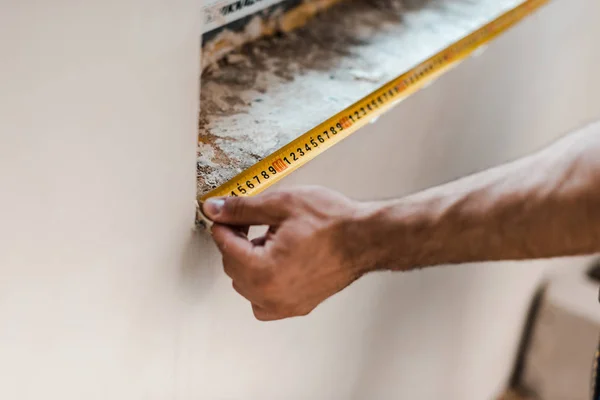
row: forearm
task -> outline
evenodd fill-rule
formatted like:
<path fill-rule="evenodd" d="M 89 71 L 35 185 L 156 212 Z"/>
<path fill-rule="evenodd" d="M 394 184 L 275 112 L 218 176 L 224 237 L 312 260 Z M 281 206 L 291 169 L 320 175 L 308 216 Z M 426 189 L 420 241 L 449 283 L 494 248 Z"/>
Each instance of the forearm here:
<path fill-rule="evenodd" d="M 369 268 L 407 269 L 433 265 L 481 261 L 514 260 L 588 254 L 600 251 L 600 124 L 596 123 L 555 143 L 549 147 L 526 158 L 394 201 L 368 204 L 360 225 L 360 247 L 372 249 L 360 256 L 368 255 Z"/>

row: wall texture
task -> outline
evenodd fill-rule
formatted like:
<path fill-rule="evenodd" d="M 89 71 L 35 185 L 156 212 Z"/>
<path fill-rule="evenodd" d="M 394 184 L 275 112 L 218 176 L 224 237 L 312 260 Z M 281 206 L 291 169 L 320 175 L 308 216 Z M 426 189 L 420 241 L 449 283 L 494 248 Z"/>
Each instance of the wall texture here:
<path fill-rule="evenodd" d="M 248 304 L 236 295 L 220 268 L 219 256 L 207 235 L 192 234 L 198 86 L 199 6 L 190 0 L 134 0 L 87 3 L 63 0 L 50 4 L 28 1 L 4 5 L 0 17 L 0 87 L 0 399 L 296 400 L 309 399 L 489 399 L 501 389 L 509 375 L 527 303 L 541 275 L 550 268 L 567 268 L 584 260 L 459 266 L 404 274 L 372 274 L 330 300 L 308 317 L 266 324 L 254 321 Z M 494 43 L 484 54 L 469 61 L 287 179 L 283 184 L 317 183 L 359 198 L 397 196 L 470 173 L 530 152 L 590 120 L 600 118 L 600 79 L 597 75 L 600 3 L 587 0 L 559 0 Z"/>

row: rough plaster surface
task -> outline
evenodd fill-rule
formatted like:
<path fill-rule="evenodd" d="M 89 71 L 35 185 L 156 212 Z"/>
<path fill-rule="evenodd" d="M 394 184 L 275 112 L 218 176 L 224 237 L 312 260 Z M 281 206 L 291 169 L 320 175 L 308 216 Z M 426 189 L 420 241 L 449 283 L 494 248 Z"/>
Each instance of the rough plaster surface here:
<path fill-rule="evenodd" d="M 521 4 L 523 0 L 412 0 L 349 0 L 332 7 L 309 21 L 304 27 L 281 36 L 269 37 L 256 41 L 229 55 L 204 73 L 202 79 L 198 158 L 198 194 L 202 195 L 226 181 L 272 152 L 417 64 L 480 27 L 505 11 Z"/>
<path fill-rule="evenodd" d="M 228 23 L 218 28 L 207 32 L 203 34 L 202 57 L 202 69 L 212 65 L 225 55 L 247 43 L 262 37 L 270 36 L 279 33 L 289 32 L 305 24 L 313 16 L 341 0 L 286 0 L 280 1 L 272 0 L 273 5 L 264 9 Z M 246 0 L 237 0 L 243 2 Z"/>
<path fill-rule="evenodd" d="M 199 14 L 198 2 L 130 0 L 91 2 L 59 0 L 51 2 L 14 1 L 0 12 L 0 44 L 4 57 L 0 67 L 0 350 L 0 400 L 367 400 L 371 399 L 466 400 L 492 399 L 502 391 L 510 371 L 526 308 L 542 274 L 549 268 L 571 268 L 578 260 L 460 266 L 405 274 L 374 274 L 360 280 L 304 318 L 265 324 L 254 320 L 249 305 L 233 291 L 221 265 L 220 255 L 207 235 L 193 235 L 197 115 L 198 35 L 185 18 Z M 600 115 L 600 56 L 598 49 L 600 3 L 587 0 L 558 0 L 501 38 L 479 57 L 471 59 L 372 124 L 288 177 L 282 184 L 322 184 L 357 198 L 382 198 L 402 195 L 523 155 Z"/>

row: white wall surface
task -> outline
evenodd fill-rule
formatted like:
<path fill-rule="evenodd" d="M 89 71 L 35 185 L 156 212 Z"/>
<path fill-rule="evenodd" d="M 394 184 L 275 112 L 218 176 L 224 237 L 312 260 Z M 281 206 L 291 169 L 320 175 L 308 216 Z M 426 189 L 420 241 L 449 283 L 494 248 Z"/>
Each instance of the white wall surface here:
<path fill-rule="evenodd" d="M 304 318 L 268 323 L 254 321 L 249 305 L 233 291 L 221 269 L 220 258 L 209 237 L 192 234 L 198 65 L 199 6 L 190 0 L 110 0 L 93 1 L 2 2 L 0 16 L 0 244 L 0 399 L 303 400 L 436 399 L 489 400 L 503 387 L 510 372 L 527 304 L 542 274 L 550 268 L 569 268 L 583 260 L 456 266 L 403 274 L 374 274 L 359 281 Z M 283 185 L 317 182 L 358 198 L 381 198 L 405 194 L 521 156 L 600 116 L 599 26 L 600 2 L 587 0 L 557 0 L 550 6 L 497 41 L 481 56 L 470 60 L 287 179 Z"/>

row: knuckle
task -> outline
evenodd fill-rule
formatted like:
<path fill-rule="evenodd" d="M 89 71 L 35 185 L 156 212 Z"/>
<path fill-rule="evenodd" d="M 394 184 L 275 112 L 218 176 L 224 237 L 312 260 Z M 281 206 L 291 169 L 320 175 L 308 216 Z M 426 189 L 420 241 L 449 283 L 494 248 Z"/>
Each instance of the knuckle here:
<path fill-rule="evenodd" d="M 272 314 L 265 311 L 259 308 L 253 306 L 252 308 L 254 317 L 258 320 L 261 321 L 269 321 L 273 319 Z"/>
<path fill-rule="evenodd" d="M 289 308 L 284 311 L 280 312 L 282 318 L 291 318 L 307 316 L 310 312 L 310 310 L 306 311 L 306 310 L 289 307 Z"/>
<path fill-rule="evenodd" d="M 269 322 L 277 319 L 277 318 L 265 315 L 256 315 L 255 313 L 255 317 L 258 321 L 265 322 Z"/>
<path fill-rule="evenodd" d="M 312 310 L 310 309 L 306 310 L 301 310 L 297 312 L 297 316 L 306 316 L 310 314 Z"/>
<path fill-rule="evenodd" d="M 265 315 L 260 311 L 255 308 L 253 308 L 253 314 L 256 319 L 260 321 L 265 321 Z"/>

